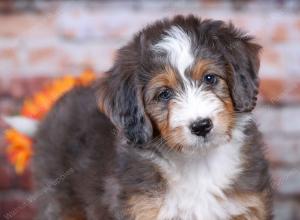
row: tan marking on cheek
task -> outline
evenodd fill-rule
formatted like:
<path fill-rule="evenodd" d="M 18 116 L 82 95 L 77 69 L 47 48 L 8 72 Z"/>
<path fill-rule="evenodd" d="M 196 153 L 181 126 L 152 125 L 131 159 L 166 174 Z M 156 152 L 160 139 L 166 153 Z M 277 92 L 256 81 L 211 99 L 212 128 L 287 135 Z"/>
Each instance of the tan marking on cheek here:
<path fill-rule="evenodd" d="M 228 90 L 221 89 L 214 92 L 215 94 L 222 103 L 222 107 L 221 105 L 222 110 L 218 113 L 217 118 L 218 122 L 223 128 L 223 129 L 227 135 L 231 138 L 232 129 L 233 129 L 235 121 L 234 118 L 234 110 L 233 103 L 231 98 L 227 93 Z"/>
<path fill-rule="evenodd" d="M 224 101 L 224 111 L 220 114 L 220 118 L 221 122 L 225 124 L 226 126 L 226 132 L 229 137 L 231 137 L 231 133 L 234 126 L 234 115 L 233 104 L 231 100 L 231 98 L 228 98 L 222 101 Z"/>
<path fill-rule="evenodd" d="M 149 83 L 147 87 L 146 95 L 145 100 L 146 98 L 146 112 L 150 115 L 151 119 L 159 131 L 160 134 L 164 139 L 169 147 L 177 151 L 181 151 L 183 146 L 184 141 L 182 128 L 179 127 L 174 129 L 170 128 L 169 120 L 171 109 L 176 107 L 172 101 L 166 105 L 168 107 L 161 107 L 166 104 L 156 103 L 152 100 L 157 89 L 161 87 L 167 87 L 171 88 L 175 90 L 179 88 L 180 84 L 177 79 L 176 74 L 170 67 L 166 67 L 164 72 L 158 75 L 152 79 Z"/>
<path fill-rule="evenodd" d="M 174 104 L 171 100 L 169 104 L 168 102 L 168 106 L 166 111 L 167 111 L 163 118 L 159 123 L 159 128 L 161 132 L 162 135 L 166 137 L 170 132 L 170 123 L 169 125 L 170 117 L 171 109 L 174 108 Z"/>
<path fill-rule="evenodd" d="M 128 206 L 126 211 L 129 216 L 133 219 L 138 220 L 156 220 L 162 205 L 162 198 L 160 197 L 151 197 L 144 195 L 135 195 L 131 197 L 127 203 L 127 207 Z"/>
<path fill-rule="evenodd" d="M 160 105 L 159 104 L 153 105 L 151 105 L 146 108 L 148 113 L 150 116 L 155 126 L 159 131 L 160 135 L 163 137 L 166 142 L 168 147 L 172 148 L 173 150 L 180 151 L 182 150 L 184 140 L 183 136 L 183 132 L 181 127 L 176 127 L 178 128 L 171 129 L 169 125 L 171 108 L 175 108 L 175 104 L 171 102 L 170 104 L 169 102 L 167 109 L 162 110 L 161 108 L 156 105 Z"/>
<path fill-rule="evenodd" d="M 183 134 L 182 127 L 177 127 L 177 128 L 170 130 L 165 134 L 165 138 L 168 146 L 173 149 L 179 152 L 181 152 L 182 151 L 184 146 L 185 146 L 185 141 L 183 137 L 182 138 Z"/>
<path fill-rule="evenodd" d="M 183 137 L 183 128 L 181 127 L 171 128 L 170 125 L 170 118 L 172 110 L 172 109 L 176 108 L 176 104 L 173 102 L 171 102 L 168 107 L 168 115 L 165 120 L 161 123 L 160 128 L 161 133 L 163 138 L 165 139 L 168 146 L 174 150 L 178 151 L 178 152 L 182 151 L 183 146 L 185 145 L 185 141 Z"/>

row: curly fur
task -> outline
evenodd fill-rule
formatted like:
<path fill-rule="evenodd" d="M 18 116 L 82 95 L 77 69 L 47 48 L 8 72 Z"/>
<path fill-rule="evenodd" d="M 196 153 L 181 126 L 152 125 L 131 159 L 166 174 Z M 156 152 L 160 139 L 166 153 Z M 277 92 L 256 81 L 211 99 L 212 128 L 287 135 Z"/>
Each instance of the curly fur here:
<path fill-rule="evenodd" d="M 38 219 L 77 219 L 160 220 L 255 219 L 272 219 L 272 194 L 267 162 L 264 158 L 262 138 L 251 116 L 251 111 L 255 107 L 258 88 L 259 51 L 261 47 L 254 43 L 253 39 L 234 27 L 221 21 L 201 20 L 193 16 L 184 17 L 178 16 L 172 19 L 166 19 L 150 25 L 135 35 L 132 41 L 119 50 L 115 63 L 106 76 L 88 87 L 79 87 L 74 89 L 59 100 L 40 126 L 37 134 L 36 153 L 34 164 L 37 190 L 43 192 L 38 200 Z M 211 117 L 214 126 L 212 131 L 205 137 L 197 137 L 189 132 L 187 125 L 198 117 Z M 203 78 L 207 72 L 215 72 L 218 77 L 218 84 L 214 86 L 204 85 Z M 173 88 L 173 98 L 169 101 L 159 101 L 158 94 L 164 87 Z M 49 184 L 58 178 L 55 184 Z"/>

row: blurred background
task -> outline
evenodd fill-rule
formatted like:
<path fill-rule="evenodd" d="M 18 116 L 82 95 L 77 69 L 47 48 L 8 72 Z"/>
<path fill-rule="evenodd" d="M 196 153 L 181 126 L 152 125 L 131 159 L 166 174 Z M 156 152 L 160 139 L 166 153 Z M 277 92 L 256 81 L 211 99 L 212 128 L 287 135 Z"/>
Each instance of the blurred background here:
<path fill-rule="evenodd" d="M 99 76 L 112 65 L 116 50 L 130 39 L 134 33 L 152 21 L 177 14 L 193 14 L 206 18 L 220 19 L 232 22 L 255 36 L 264 49 L 261 55 L 261 68 L 260 72 L 261 80 L 259 103 L 254 113 L 261 130 L 264 134 L 266 146 L 266 154 L 270 162 L 275 192 L 275 206 L 274 211 L 276 220 L 300 220 L 300 1 L 284 0 L 265 1 L 253 0 L 240 1 L 236 0 L 227 1 L 207 0 L 156 0 L 148 1 L 144 0 L 120 1 L 58 1 L 26 0 L 22 1 L 0 0 L 0 115 L 11 115 L 18 114 L 25 98 L 35 94 L 54 78 L 62 76 L 67 74 L 77 76 L 85 70 L 92 70 Z M 17 174 L 7 158 L 7 143 L 4 138 L 4 131 L 8 128 L 0 118 L 0 220 L 4 219 L 25 220 L 33 219 L 34 213 L 34 207 L 32 203 L 32 181 L 30 168 L 26 168 L 24 172 Z"/>

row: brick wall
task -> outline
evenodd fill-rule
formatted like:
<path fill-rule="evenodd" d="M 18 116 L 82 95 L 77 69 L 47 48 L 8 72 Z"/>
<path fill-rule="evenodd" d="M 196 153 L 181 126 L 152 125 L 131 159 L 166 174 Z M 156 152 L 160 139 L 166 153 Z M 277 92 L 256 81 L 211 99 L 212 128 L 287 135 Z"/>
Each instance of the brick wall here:
<path fill-rule="evenodd" d="M 69 73 L 77 74 L 86 67 L 90 67 L 99 72 L 106 70 L 112 63 L 116 49 L 125 43 L 133 34 L 147 23 L 160 18 L 177 14 L 187 14 L 192 13 L 207 18 L 230 20 L 235 24 L 247 30 L 257 37 L 257 41 L 263 45 L 264 49 L 261 55 L 261 89 L 258 106 L 255 112 L 257 122 L 264 134 L 267 148 L 266 153 L 271 163 L 271 168 L 276 191 L 275 211 L 276 219 L 300 219 L 300 67 L 300 4 L 295 1 L 266 1 L 262 4 L 257 1 L 246 1 L 242 4 L 238 3 L 213 1 L 134 1 L 130 3 L 122 1 L 98 3 L 94 1 L 84 2 L 61 2 L 47 3 L 36 1 L 29 5 L 6 5 L 0 16 L 0 114 L 12 114 L 17 112 L 24 96 L 32 94 L 36 91 L 53 76 Z M 8 165 L 4 156 L 5 143 L 3 142 L 2 133 L 5 127 L 4 123 L 0 120 L 0 219 L 5 219 L 4 215 L 12 211 L 16 211 L 11 219 L 32 219 L 34 209 L 29 201 L 32 186 L 30 169 L 21 176 L 15 175 L 13 169 Z"/>

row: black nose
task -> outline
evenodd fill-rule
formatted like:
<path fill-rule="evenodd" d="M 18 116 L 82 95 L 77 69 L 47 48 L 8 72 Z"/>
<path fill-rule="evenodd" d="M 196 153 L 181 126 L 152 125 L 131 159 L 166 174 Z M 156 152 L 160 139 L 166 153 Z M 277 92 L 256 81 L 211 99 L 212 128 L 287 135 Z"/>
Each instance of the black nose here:
<path fill-rule="evenodd" d="M 191 133 L 196 135 L 199 136 L 203 136 L 203 137 L 208 133 L 209 133 L 213 126 L 212 121 L 210 119 L 206 118 L 204 119 L 200 119 L 192 123 L 190 126 Z"/>

